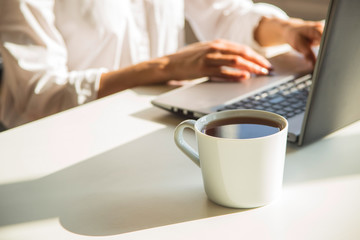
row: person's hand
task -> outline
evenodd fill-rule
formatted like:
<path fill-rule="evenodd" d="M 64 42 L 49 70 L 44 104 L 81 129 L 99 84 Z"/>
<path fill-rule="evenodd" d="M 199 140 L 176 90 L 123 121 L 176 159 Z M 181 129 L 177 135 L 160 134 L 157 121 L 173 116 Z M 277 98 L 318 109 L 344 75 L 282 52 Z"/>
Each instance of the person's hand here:
<path fill-rule="evenodd" d="M 320 44 L 321 38 L 323 31 L 324 27 L 324 23 L 322 22 L 306 21 L 299 19 L 290 18 L 287 22 L 284 29 L 284 36 L 285 42 L 292 46 L 296 50 L 304 55 L 306 59 L 310 60 L 315 65 L 316 57 L 312 49 L 312 47 Z"/>
<path fill-rule="evenodd" d="M 266 59 L 247 46 L 237 44 L 223 40 L 215 40 L 217 41 L 195 43 L 173 54 L 149 60 L 117 70 L 104 73 L 101 75 L 98 94 L 98 98 L 100 98 L 119 91 L 133 87 L 151 84 L 162 83 L 172 80 L 186 80 L 204 77 L 215 77 L 227 81 L 240 81 L 249 78 L 251 74 L 263 75 L 268 74 L 271 65 Z"/>
<path fill-rule="evenodd" d="M 229 81 L 238 81 L 248 79 L 252 73 L 254 74 L 263 75 L 268 74 L 271 64 L 262 56 L 257 53 L 249 47 L 224 40 L 217 40 L 209 42 L 201 42 L 192 44 L 173 54 L 164 57 L 168 59 L 168 63 L 165 69 L 169 74 L 169 79 L 180 80 L 197 78 L 206 76 L 220 78 Z"/>
<path fill-rule="evenodd" d="M 272 46 L 286 43 L 293 47 L 296 50 L 304 55 L 306 59 L 310 60 L 314 64 L 316 60 L 316 57 L 312 49 L 312 47 L 320 44 L 321 38 L 323 32 L 324 24 L 322 21 L 314 22 L 316 21 L 306 21 L 299 19 L 294 18 L 284 19 L 275 18 L 263 17 L 254 32 L 254 37 L 257 42 L 262 46 Z"/>

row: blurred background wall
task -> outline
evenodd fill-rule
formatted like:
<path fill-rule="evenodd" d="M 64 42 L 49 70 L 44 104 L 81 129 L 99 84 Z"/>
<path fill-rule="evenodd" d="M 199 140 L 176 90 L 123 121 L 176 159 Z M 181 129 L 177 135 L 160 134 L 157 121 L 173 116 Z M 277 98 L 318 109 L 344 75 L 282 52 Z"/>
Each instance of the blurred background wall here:
<path fill-rule="evenodd" d="M 252 0 L 255 2 L 263 2 L 272 4 L 277 6 L 284 10 L 289 16 L 298 18 L 302 18 L 308 20 L 322 20 L 326 18 L 327 8 L 328 8 L 329 0 L 261 0 L 263 1 L 256 0 Z M 187 44 L 197 41 L 197 40 L 188 23 L 186 22 L 185 26 L 186 34 L 186 40 L 185 38 Z"/>

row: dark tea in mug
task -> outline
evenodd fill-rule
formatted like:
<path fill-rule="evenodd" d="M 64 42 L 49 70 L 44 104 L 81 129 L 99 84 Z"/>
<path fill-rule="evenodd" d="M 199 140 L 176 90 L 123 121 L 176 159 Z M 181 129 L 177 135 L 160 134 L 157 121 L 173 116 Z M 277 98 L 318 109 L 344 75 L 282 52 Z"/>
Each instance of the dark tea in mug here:
<path fill-rule="evenodd" d="M 202 132 L 206 134 L 214 137 L 236 139 L 244 139 L 257 138 L 266 136 L 274 134 L 282 130 L 283 126 L 279 123 L 268 119 L 252 117 L 236 117 L 214 121 L 205 126 Z"/>

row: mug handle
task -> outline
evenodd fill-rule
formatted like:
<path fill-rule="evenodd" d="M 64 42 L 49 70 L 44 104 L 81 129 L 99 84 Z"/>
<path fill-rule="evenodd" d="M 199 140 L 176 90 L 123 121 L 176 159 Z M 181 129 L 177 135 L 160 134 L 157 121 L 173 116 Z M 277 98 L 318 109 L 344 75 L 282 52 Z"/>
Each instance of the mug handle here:
<path fill-rule="evenodd" d="M 196 121 L 194 120 L 186 120 L 182 122 L 176 127 L 174 134 L 174 138 L 175 142 L 179 149 L 193 161 L 196 165 L 200 167 L 200 164 L 199 155 L 185 140 L 183 136 L 183 132 L 185 128 L 189 128 L 195 131 L 195 125 Z"/>

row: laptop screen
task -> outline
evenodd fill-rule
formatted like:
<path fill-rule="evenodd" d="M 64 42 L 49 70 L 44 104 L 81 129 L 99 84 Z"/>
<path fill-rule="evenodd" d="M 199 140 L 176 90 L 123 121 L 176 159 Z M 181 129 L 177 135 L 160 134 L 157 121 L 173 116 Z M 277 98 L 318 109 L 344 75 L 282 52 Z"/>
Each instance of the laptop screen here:
<path fill-rule="evenodd" d="M 313 81 L 311 91 L 310 91 L 301 134 L 299 144 L 305 143 L 309 143 L 360 119 L 360 69 L 359 65 L 360 61 L 360 16 L 359 12 L 360 6 L 360 1 L 342 0 L 331 0 L 329 7 L 328 14 L 318 58 L 313 75 Z"/>

